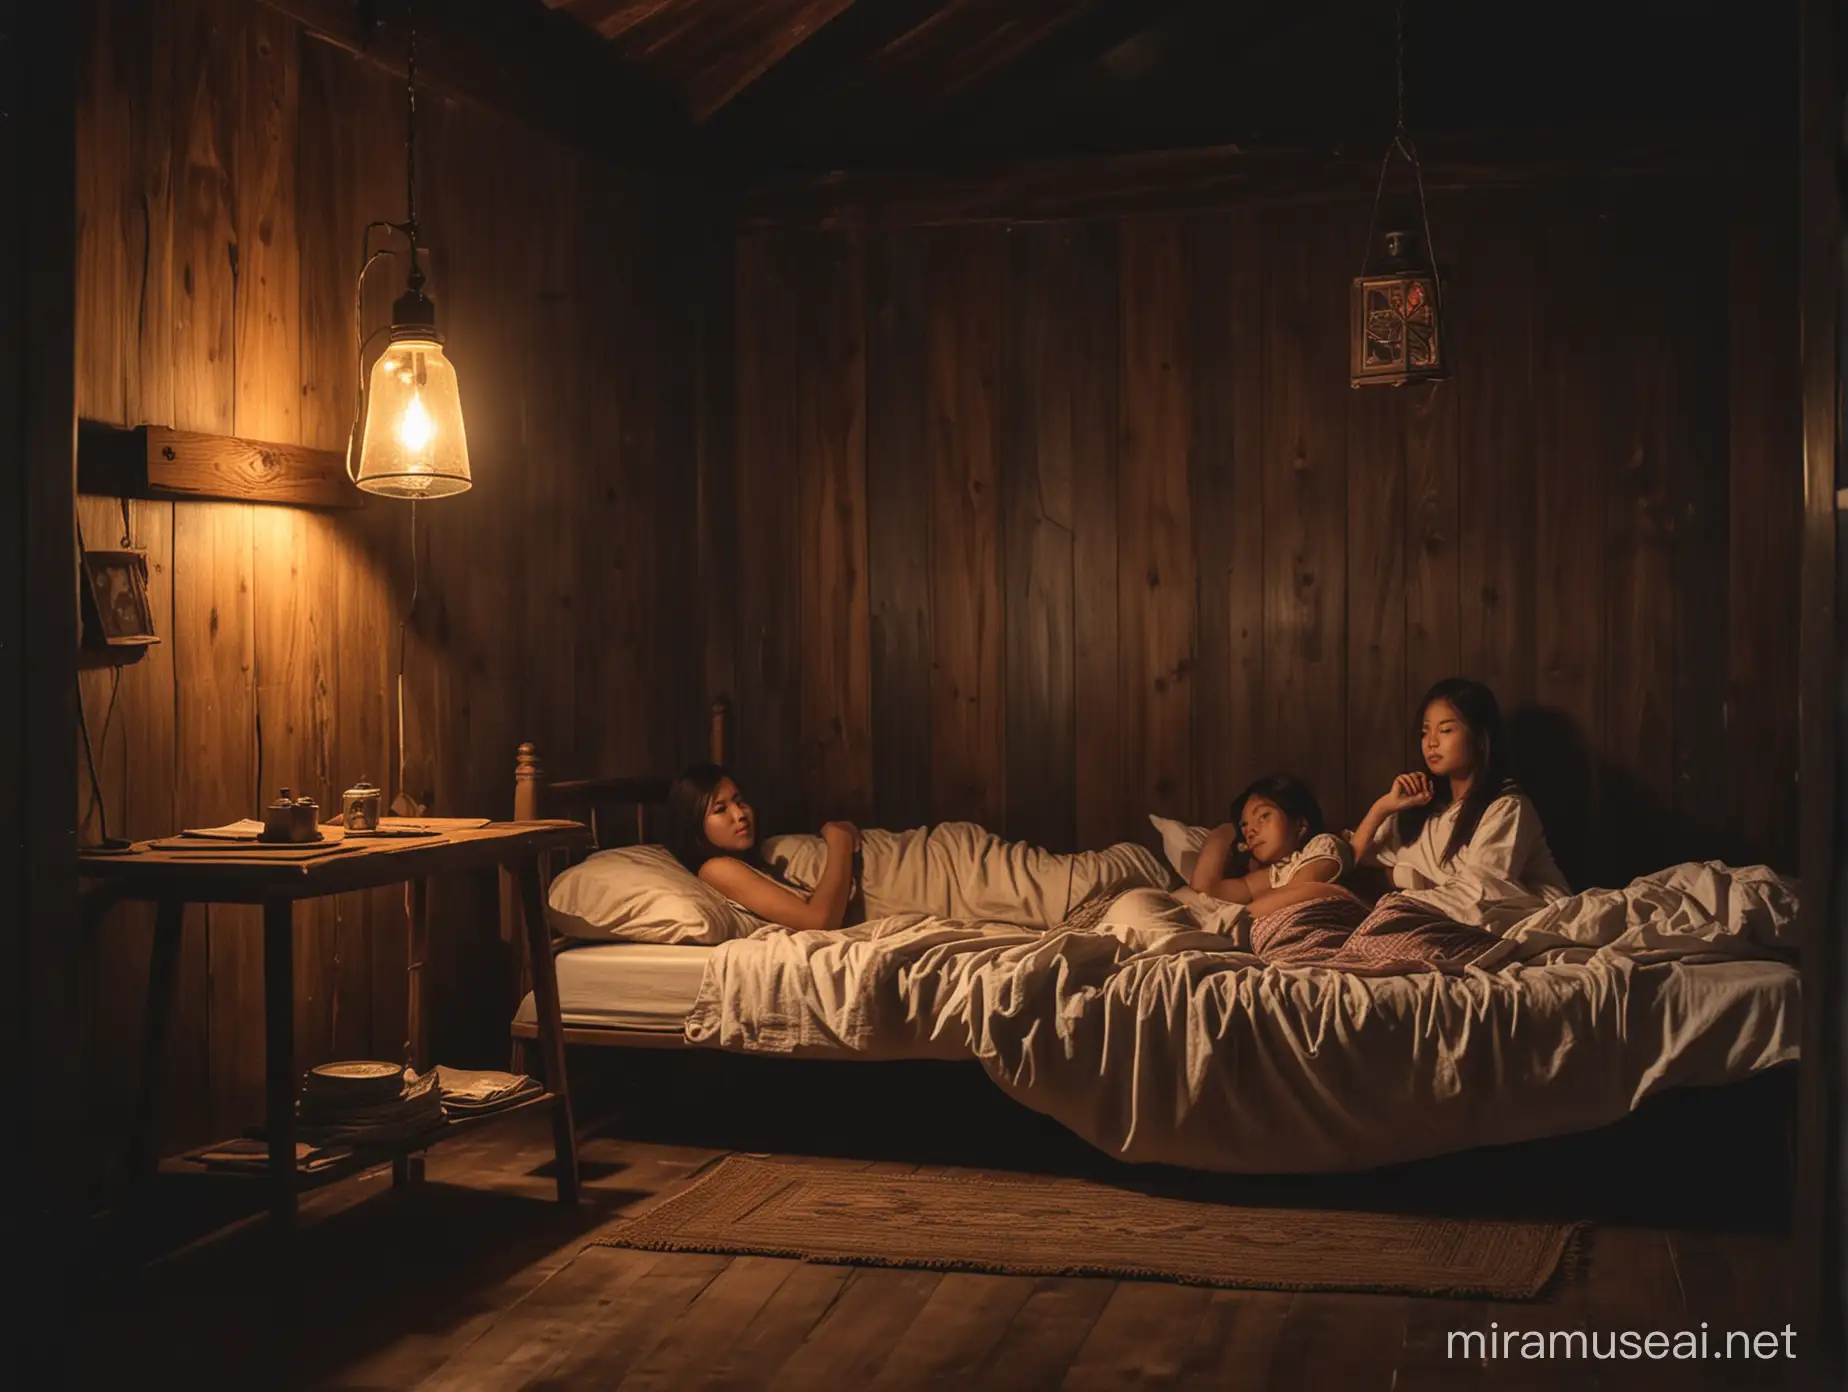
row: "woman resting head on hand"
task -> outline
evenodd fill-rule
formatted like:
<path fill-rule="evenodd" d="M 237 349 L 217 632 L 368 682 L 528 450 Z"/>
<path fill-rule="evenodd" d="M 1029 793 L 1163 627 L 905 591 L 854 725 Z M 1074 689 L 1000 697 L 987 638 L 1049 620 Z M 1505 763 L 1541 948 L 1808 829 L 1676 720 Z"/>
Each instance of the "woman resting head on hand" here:
<path fill-rule="evenodd" d="M 734 778 L 721 765 L 701 764 L 689 767 L 670 785 L 666 816 L 667 847 L 686 868 L 739 907 L 768 922 L 800 930 L 835 930 L 842 926 L 853 887 L 853 859 L 860 846 L 860 832 L 849 822 L 829 821 L 820 832 L 827 848 L 826 865 L 812 892 L 805 895 L 776 876 L 762 861 L 755 813 Z"/>
<path fill-rule="evenodd" d="M 1498 702 L 1488 687 L 1457 676 L 1434 684 L 1417 710 L 1416 732 L 1424 769 L 1397 776 L 1353 834 L 1352 847 L 1359 863 L 1389 866 L 1400 889 L 1426 889 L 1457 879 L 1504 882 L 1548 901 L 1572 892 L 1552 857 L 1538 814 L 1512 778 L 1510 750 Z"/>
<path fill-rule="evenodd" d="M 1194 890 L 1229 902 L 1249 905 L 1256 916 L 1304 899 L 1339 892 L 1333 885 L 1347 866 L 1346 848 L 1338 837 L 1327 834 L 1320 805 L 1305 783 L 1283 774 L 1257 779 L 1231 801 L 1231 819 L 1212 831 L 1201 850 L 1189 883 Z"/>

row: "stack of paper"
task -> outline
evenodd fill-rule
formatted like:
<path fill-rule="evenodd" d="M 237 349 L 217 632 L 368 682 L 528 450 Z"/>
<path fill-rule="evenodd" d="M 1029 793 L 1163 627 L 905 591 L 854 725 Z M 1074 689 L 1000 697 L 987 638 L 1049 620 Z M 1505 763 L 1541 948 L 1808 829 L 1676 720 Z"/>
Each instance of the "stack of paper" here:
<path fill-rule="evenodd" d="M 255 841 L 264 829 L 264 825 L 260 820 L 245 818 L 220 826 L 184 829 L 178 834 L 188 838 L 231 841 Z"/>
<path fill-rule="evenodd" d="M 268 1167 L 268 1144 L 261 1138 L 232 1140 L 192 1154 L 187 1158 L 213 1169 L 253 1173 L 265 1172 Z M 352 1153 L 351 1146 L 316 1146 L 300 1142 L 295 1147 L 298 1172 L 312 1173 L 338 1163 Z"/>
<path fill-rule="evenodd" d="M 451 1117 L 475 1116 L 506 1109 L 541 1093 L 544 1086 L 529 1076 L 493 1071 L 471 1071 L 439 1066 L 435 1069 L 443 1111 Z"/>

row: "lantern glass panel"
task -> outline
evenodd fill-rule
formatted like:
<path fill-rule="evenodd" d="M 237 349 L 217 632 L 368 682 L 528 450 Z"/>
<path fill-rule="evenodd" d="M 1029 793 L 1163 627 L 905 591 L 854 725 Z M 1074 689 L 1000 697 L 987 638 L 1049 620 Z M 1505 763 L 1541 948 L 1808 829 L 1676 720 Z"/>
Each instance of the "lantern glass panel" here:
<path fill-rule="evenodd" d="M 1444 375 L 1434 282 L 1429 273 L 1401 273 L 1358 277 L 1354 283 L 1354 315 L 1351 366 L 1355 386 L 1371 382 L 1397 383 L 1416 378 Z"/>
<path fill-rule="evenodd" d="M 356 481 L 362 490 L 394 497 L 425 499 L 455 494 L 471 487 L 471 475 L 456 374 L 435 337 L 408 337 L 394 340 L 373 366 L 368 390 L 362 450 Z"/>

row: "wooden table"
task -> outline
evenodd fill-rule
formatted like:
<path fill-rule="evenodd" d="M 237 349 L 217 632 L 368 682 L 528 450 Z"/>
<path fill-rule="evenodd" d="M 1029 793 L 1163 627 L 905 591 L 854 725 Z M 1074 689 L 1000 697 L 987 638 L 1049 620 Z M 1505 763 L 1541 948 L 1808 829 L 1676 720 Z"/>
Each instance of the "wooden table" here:
<path fill-rule="evenodd" d="M 570 821 L 528 821 L 453 828 L 428 837 L 367 839 L 314 854 L 268 849 L 174 849 L 170 843 L 141 843 L 127 854 L 83 854 L 80 874 L 99 883 L 92 897 L 91 914 L 127 898 L 157 904 L 138 1097 L 128 1152 L 129 1211 L 140 1209 L 156 1164 L 153 1124 L 158 1079 L 174 997 L 184 911 L 188 903 L 243 903 L 263 906 L 267 1140 L 272 1219 L 281 1227 L 293 1226 L 297 1206 L 296 1117 L 298 1074 L 294 1054 L 293 905 L 299 900 L 402 883 L 410 886 L 412 1054 L 420 1069 L 424 1018 L 420 964 L 425 935 L 423 882 L 434 875 L 502 866 L 517 879 L 537 1014 L 546 1096 L 533 1102 L 552 1106 L 558 1199 L 574 1204 L 578 1185 L 574 1122 L 565 1069 L 557 985 L 538 868 L 542 855 L 591 845 L 590 828 Z M 399 1149 L 392 1158 L 399 1179 L 405 1176 L 404 1154 L 443 1138 L 441 1132 Z M 352 1172 L 358 1163 L 316 1175 L 316 1180 Z M 358 1161 L 377 1164 L 385 1156 L 361 1151 Z M 323 833 L 340 838 L 339 828 L 327 827 Z"/>

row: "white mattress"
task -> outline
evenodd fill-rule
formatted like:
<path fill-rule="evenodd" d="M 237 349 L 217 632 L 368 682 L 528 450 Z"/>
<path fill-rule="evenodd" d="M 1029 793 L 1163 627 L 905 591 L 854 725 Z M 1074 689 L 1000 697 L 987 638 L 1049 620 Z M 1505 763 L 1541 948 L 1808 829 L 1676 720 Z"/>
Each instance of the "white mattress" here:
<path fill-rule="evenodd" d="M 568 949 L 555 958 L 564 1023 L 681 1034 L 687 1014 L 695 1002 L 710 946 L 623 942 Z M 537 1018 L 530 992 L 521 1003 L 515 1021 L 530 1024 Z"/>

